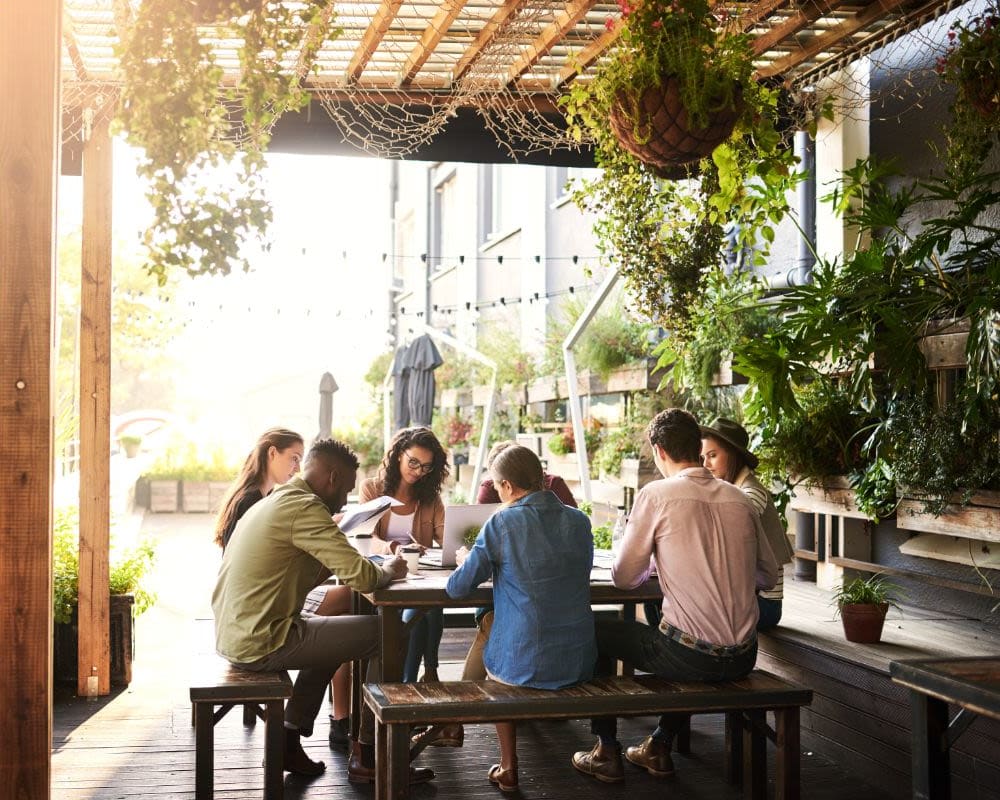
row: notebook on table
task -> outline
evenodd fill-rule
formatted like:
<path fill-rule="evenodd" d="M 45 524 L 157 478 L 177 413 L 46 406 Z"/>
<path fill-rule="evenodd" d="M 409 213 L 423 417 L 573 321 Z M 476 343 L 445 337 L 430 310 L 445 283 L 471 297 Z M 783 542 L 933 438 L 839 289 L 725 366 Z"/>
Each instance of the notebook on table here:
<path fill-rule="evenodd" d="M 421 562 L 429 566 L 452 567 L 456 566 L 455 553 L 462 546 L 465 533 L 472 526 L 481 527 L 502 504 L 472 504 L 470 505 L 446 505 L 442 548 L 427 550 L 421 558 Z"/>

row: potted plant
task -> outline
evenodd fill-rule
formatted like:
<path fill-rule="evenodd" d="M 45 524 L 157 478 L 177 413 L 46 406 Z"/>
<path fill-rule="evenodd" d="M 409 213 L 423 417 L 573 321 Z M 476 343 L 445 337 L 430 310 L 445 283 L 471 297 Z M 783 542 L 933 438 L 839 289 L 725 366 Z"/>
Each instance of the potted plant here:
<path fill-rule="evenodd" d="M 119 443 L 124 451 L 127 458 L 131 459 L 136 457 L 139 452 L 142 440 L 141 436 L 131 435 L 119 436 Z"/>
<path fill-rule="evenodd" d="M 473 425 L 460 414 L 456 412 L 447 417 L 444 422 L 444 440 L 447 447 L 452 451 L 453 461 L 456 466 L 469 463 L 469 448 Z"/>
<path fill-rule="evenodd" d="M 111 650 L 111 682 L 115 685 L 129 685 L 131 678 L 131 666 L 134 653 L 133 620 L 155 603 L 155 597 L 143 583 L 154 561 L 155 551 L 150 541 L 144 541 L 134 548 L 126 549 L 112 548 L 109 569 L 110 608 L 109 621 L 109 634 Z M 77 676 L 77 657 L 78 639 L 77 616 L 79 572 L 79 536 L 78 507 L 56 507 L 54 516 L 53 563 L 54 673 L 58 680 L 75 683 Z"/>
<path fill-rule="evenodd" d="M 892 584 L 885 582 L 883 576 L 876 574 L 867 579 L 855 578 L 845 583 L 835 591 L 834 602 L 842 621 L 846 640 L 858 643 L 878 643 L 881 639 L 881 635 L 888 607 L 897 605 L 889 594 L 899 588 Z"/>
<path fill-rule="evenodd" d="M 321 37 L 309 34 L 327 4 L 322 0 L 308 0 L 294 5 L 256 0 L 210 0 L 206 1 L 146 0 L 139 4 L 132 24 L 123 32 L 118 53 L 122 76 L 122 98 L 116 124 L 129 142 L 143 150 L 136 172 L 147 181 L 155 220 L 143 236 L 149 253 L 148 270 L 164 282 L 168 268 L 182 268 L 191 273 L 227 273 L 234 267 L 249 269 L 249 262 L 240 245 L 251 235 L 262 236 L 273 214 L 263 192 L 261 170 L 272 127 L 284 112 L 303 108 L 309 95 L 301 85 L 302 75 L 285 64 L 293 57 L 308 65 L 324 40 L 338 34 L 327 26 Z M 217 64 L 210 38 L 234 39 L 241 66 L 233 82 L 224 86 L 224 70 Z M 214 24 L 211 33 L 204 29 L 205 23 Z"/>
<path fill-rule="evenodd" d="M 1000 128 L 1000 8 L 995 1 L 983 12 L 967 21 L 957 20 L 948 32 L 948 49 L 937 61 L 936 70 L 942 78 L 956 86 L 956 96 L 952 107 L 953 121 L 948 130 L 948 150 L 951 161 L 960 167 L 978 167 L 996 142 Z"/>

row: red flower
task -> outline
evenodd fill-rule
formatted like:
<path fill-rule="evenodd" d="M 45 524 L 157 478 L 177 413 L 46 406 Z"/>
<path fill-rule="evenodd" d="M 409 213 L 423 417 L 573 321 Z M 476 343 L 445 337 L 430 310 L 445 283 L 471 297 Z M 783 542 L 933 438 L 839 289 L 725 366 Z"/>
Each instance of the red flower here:
<path fill-rule="evenodd" d="M 609 31 L 613 30 L 615 26 L 615 19 L 610 17 L 606 19 L 604 24 L 606 29 Z"/>

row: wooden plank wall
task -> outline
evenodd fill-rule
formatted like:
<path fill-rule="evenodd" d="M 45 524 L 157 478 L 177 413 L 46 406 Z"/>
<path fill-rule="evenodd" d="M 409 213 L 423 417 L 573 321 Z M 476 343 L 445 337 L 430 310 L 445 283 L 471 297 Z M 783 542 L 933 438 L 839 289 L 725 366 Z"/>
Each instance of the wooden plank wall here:
<path fill-rule="evenodd" d="M 51 583 L 51 533 L 53 462 L 53 327 L 55 256 L 54 232 L 58 167 L 59 75 L 62 0 L 4 0 L 0 5 L 0 220 L 0 444 L 0 595 L 5 603 L 0 628 L 0 795 L 18 798 L 47 798 L 50 790 L 52 606 Z"/>
<path fill-rule="evenodd" d="M 109 591 L 110 467 L 110 413 L 112 149 L 107 120 L 103 115 L 91 131 L 83 153 L 83 214 L 80 336 L 80 530 L 78 692 L 80 696 L 106 695 L 110 692 Z"/>

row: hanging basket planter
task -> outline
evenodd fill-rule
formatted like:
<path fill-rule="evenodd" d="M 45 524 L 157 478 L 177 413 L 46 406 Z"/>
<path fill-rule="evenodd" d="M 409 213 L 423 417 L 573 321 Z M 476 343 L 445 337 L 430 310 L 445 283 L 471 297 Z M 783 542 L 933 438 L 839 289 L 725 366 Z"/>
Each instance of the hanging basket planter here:
<path fill-rule="evenodd" d="M 982 116 L 988 119 L 996 117 L 1000 112 L 1000 77 L 995 74 L 985 74 L 980 71 L 976 71 L 967 79 L 962 81 L 961 90 L 970 106 Z"/>
<path fill-rule="evenodd" d="M 612 130 L 623 148 L 663 176 L 675 177 L 679 169 L 707 156 L 731 135 L 742 110 L 741 92 L 737 86 L 731 94 L 732 101 L 709 113 L 707 124 L 700 128 L 693 125 L 681 100 L 679 81 L 669 76 L 658 85 L 648 87 L 638 94 L 619 93 L 611 108 L 610 123 Z"/>

